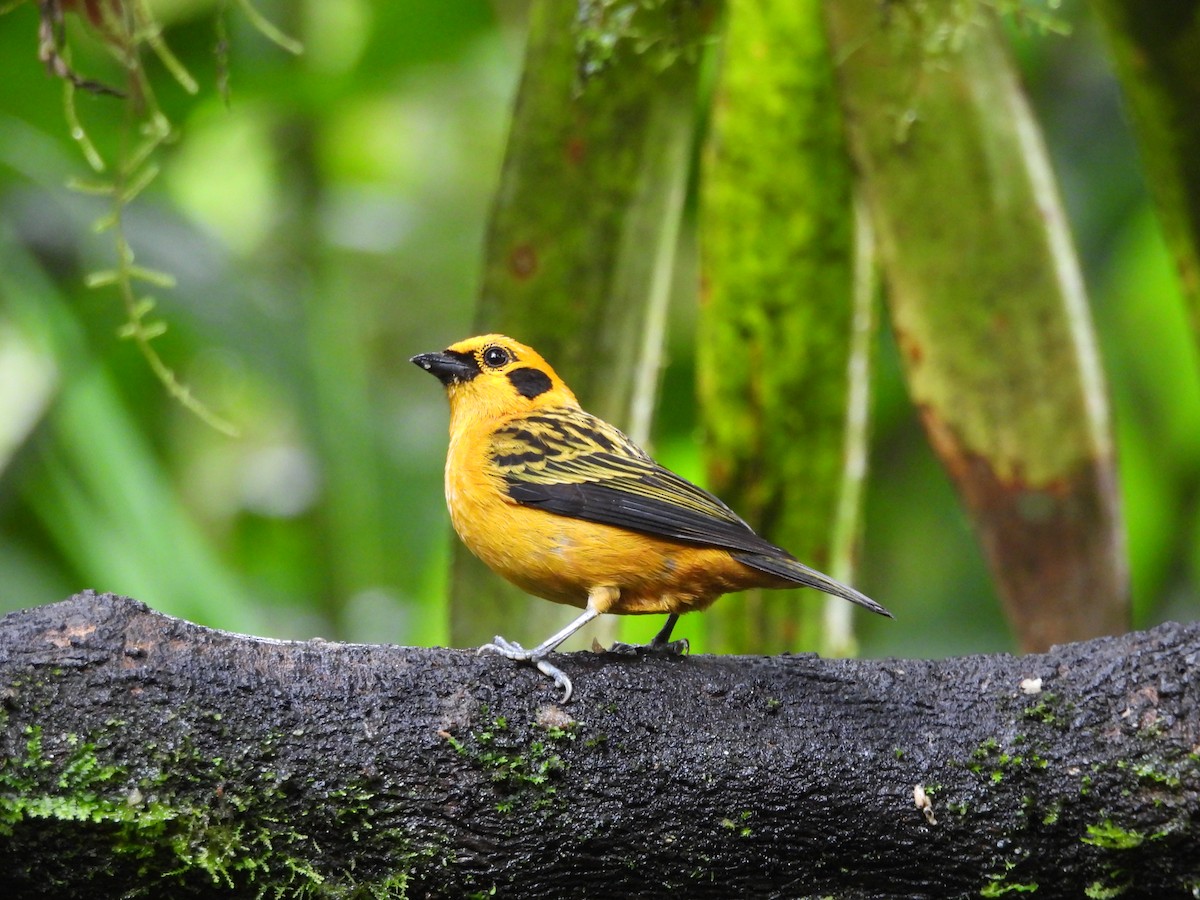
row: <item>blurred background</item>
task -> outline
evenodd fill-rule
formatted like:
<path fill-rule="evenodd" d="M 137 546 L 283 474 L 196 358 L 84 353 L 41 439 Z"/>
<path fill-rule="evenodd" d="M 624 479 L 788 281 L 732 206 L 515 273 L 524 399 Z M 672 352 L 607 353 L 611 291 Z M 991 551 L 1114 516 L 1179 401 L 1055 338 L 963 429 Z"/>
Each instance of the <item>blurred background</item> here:
<path fill-rule="evenodd" d="M 262 13 L 305 46 L 298 56 L 273 43 L 233 4 L 193 0 L 154 0 L 166 43 L 200 86 L 192 95 L 152 56 L 145 70 L 175 137 L 154 151 L 159 174 L 122 212 L 123 230 L 141 266 L 172 274 L 175 286 L 148 288 L 168 329 L 153 345 L 195 395 L 241 432 L 230 439 L 170 399 L 134 344 L 117 336 L 128 315 L 113 287 L 87 288 L 88 275 L 114 267 L 114 232 L 94 229 L 111 201 L 68 187 L 70 179 L 94 179 L 63 102 L 64 87 L 38 60 L 38 7 L 24 1 L 0 17 L 0 612 L 51 602 L 85 588 L 122 593 L 205 625 L 278 637 L 426 644 L 447 642 L 446 575 L 452 537 L 441 493 L 448 413 L 440 387 L 406 360 L 470 334 L 487 220 L 520 71 L 526 7 L 521 1 L 433 0 L 261 3 Z M 1067 36 L 1014 27 L 1011 37 L 1054 164 L 1089 288 L 1115 412 L 1137 627 L 1197 616 L 1200 407 L 1195 351 L 1099 29 L 1084 3 L 1064 0 Z M 871 458 L 859 586 L 896 612 L 896 621 L 860 621 L 863 654 L 937 656 L 1014 648 L 980 550 L 907 399 L 887 325 L 879 329 Z M 651 450 L 666 464 L 701 480 L 694 379 L 695 308 L 683 295 L 671 309 L 667 361 Z M 75 92 L 79 123 L 105 159 L 120 159 L 125 105 L 115 98 Z M 116 64 L 77 15 L 66 16 L 66 39 L 75 71 L 119 85 Z"/>

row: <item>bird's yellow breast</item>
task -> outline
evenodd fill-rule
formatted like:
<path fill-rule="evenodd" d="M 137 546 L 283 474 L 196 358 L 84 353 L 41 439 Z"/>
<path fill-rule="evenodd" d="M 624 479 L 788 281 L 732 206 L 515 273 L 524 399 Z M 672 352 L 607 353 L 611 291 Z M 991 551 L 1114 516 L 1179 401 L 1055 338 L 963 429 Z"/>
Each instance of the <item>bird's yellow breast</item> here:
<path fill-rule="evenodd" d="M 503 477 L 485 449 L 494 425 L 462 429 L 452 435 L 447 459 L 445 488 L 453 526 L 465 545 L 488 566 L 525 591 L 548 600 L 584 608 L 593 587 L 614 587 L 619 591 L 605 612 L 628 614 L 685 612 L 706 607 L 722 594 L 763 583 L 763 576 L 736 562 L 725 549 L 700 547 L 520 505 L 507 496 Z"/>

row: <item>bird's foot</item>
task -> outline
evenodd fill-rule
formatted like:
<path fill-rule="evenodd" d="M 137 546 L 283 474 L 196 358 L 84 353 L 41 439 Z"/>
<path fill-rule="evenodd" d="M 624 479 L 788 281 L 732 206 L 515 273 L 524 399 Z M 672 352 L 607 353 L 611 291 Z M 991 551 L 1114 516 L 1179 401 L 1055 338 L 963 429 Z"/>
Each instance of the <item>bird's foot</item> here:
<path fill-rule="evenodd" d="M 644 644 L 630 644 L 622 642 L 615 642 L 609 647 L 607 652 L 619 655 L 634 656 L 655 655 L 678 656 L 684 656 L 688 654 L 690 647 L 688 640 L 684 638 L 672 641 L 662 641 L 652 640 Z"/>
<path fill-rule="evenodd" d="M 532 651 L 527 650 L 517 643 L 508 640 L 501 636 L 496 635 L 492 642 L 481 646 L 477 649 L 477 654 L 490 653 L 503 656 L 512 660 L 526 662 L 531 661 L 533 655 Z"/>
<path fill-rule="evenodd" d="M 499 655 L 511 660 L 533 664 L 540 672 L 553 680 L 556 687 L 562 691 L 561 703 L 565 705 L 570 700 L 573 690 L 573 684 L 563 671 L 549 662 L 545 657 L 545 653 L 540 653 L 536 650 L 527 650 L 520 645 L 497 635 L 491 643 L 485 644 L 478 648 L 477 653 L 487 653 Z"/>
<path fill-rule="evenodd" d="M 687 638 L 681 638 L 673 641 L 651 641 L 649 645 L 653 652 L 658 652 L 670 655 L 685 656 L 689 654 L 690 650 L 690 644 Z"/>

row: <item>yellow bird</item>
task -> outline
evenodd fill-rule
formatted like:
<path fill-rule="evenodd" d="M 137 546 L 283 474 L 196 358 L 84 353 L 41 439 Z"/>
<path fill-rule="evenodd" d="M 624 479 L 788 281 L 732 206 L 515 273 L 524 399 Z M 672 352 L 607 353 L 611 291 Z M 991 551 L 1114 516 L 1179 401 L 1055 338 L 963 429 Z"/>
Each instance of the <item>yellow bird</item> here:
<path fill-rule="evenodd" d="M 446 388 L 450 405 L 450 439 L 445 471 L 445 492 L 453 527 L 468 548 L 498 574 L 532 595 L 585 609 L 573 622 L 531 650 L 498 636 L 479 649 L 531 664 L 555 681 L 567 703 L 573 688 L 568 676 L 546 659 L 549 653 L 581 627 L 601 614 L 668 614 L 667 621 L 650 646 L 666 646 L 679 614 L 709 607 L 721 594 L 753 588 L 813 587 L 889 617 L 891 613 L 865 595 L 801 563 L 784 550 L 763 539 L 719 499 L 662 466 L 614 426 L 584 411 L 574 395 L 538 352 L 504 335 L 492 334 L 465 339 L 443 351 L 421 354 L 410 360 L 438 378 Z"/>

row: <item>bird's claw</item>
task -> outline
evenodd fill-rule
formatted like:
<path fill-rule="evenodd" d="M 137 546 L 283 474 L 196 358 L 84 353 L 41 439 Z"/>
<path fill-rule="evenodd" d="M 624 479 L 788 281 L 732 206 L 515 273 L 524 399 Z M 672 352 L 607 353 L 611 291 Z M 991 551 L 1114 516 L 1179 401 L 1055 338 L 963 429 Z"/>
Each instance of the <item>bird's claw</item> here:
<path fill-rule="evenodd" d="M 562 692 L 560 703 L 564 705 L 568 703 L 573 693 L 573 685 L 568 676 L 560 669 L 543 658 L 534 661 L 538 670 L 553 680 L 555 684 Z"/>
<path fill-rule="evenodd" d="M 687 638 L 681 638 L 673 641 L 653 642 L 649 645 L 654 652 L 661 652 L 669 655 L 684 656 L 688 655 L 690 651 L 690 644 Z"/>
<path fill-rule="evenodd" d="M 596 646 L 599 652 L 605 652 L 616 655 L 629 656 L 636 656 L 640 651 L 644 649 L 645 645 L 633 644 L 620 641 L 615 641 L 605 650 L 597 644 Z"/>
<path fill-rule="evenodd" d="M 478 647 L 477 654 L 488 653 L 499 655 L 514 661 L 531 663 L 542 673 L 553 680 L 556 687 L 562 691 L 561 704 L 568 704 L 573 692 L 573 686 L 571 681 L 562 670 L 550 663 L 543 654 L 538 654 L 534 651 L 527 650 L 520 645 L 497 635 L 493 641 Z"/>
<path fill-rule="evenodd" d="M 501 636 L 496 635 L 491 643 L 484 644 L 477 649 L 477 654 L 490 653 L 496 654 L 515 661 L 530 661 L 533 657 L 532 652 L 525 649 L 519 644 L 509 641 Z"/>
<path fill-rule="evenodd" d="M 630 644 L 622 642 L 615 642 L 609 647 L 607 652 L 619 655 L 632 656 L 657 655 L 684 656 L 688 654 L 690 646 L 686 637 L 677 640 L 660 642 L 651 641 L 645 644 Z"/>

